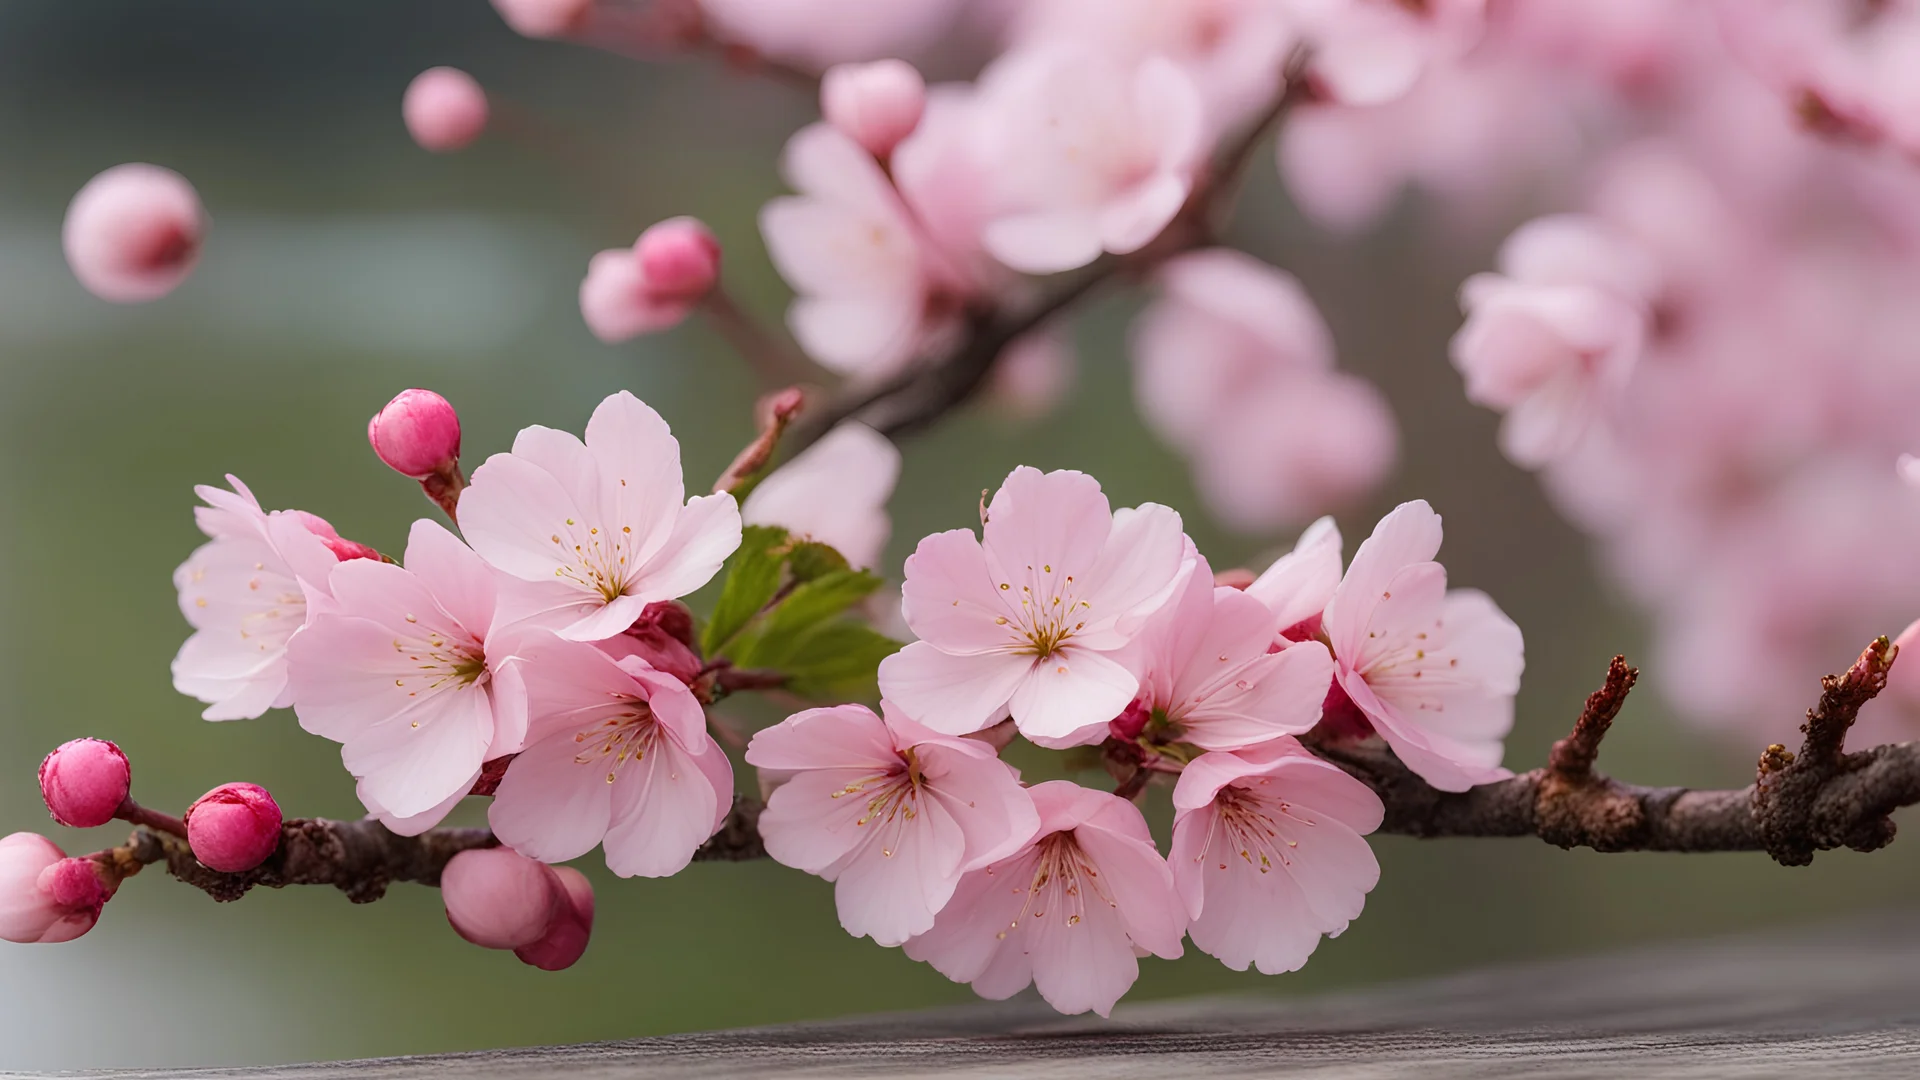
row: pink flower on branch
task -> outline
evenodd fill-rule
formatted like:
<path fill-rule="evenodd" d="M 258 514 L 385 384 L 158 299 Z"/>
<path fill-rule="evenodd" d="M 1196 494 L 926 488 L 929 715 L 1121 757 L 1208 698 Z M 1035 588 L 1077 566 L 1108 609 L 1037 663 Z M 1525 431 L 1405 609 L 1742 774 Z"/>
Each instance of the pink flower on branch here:
<path fill-rule="evenodd" d="M 1253 966 L 1266 975 L 1299 970 L 1323 936 L 1338 936 L 1361 911 L 1366 894 L 1379 882 L 1379 866 L 1363 836 L 1380 826 L 1385 808 L 1373 790 L 1288 738 L 1235 753 L 1207 753 L 1187 764 L 1174 791 L 1175 823 L 1169 862 L 1176 886 L 1193 919 L 1188 931 L 1195 945 L 1237 971 Z"/>
<path fill-rule="evenodd" d="M 902 467 L 899 451 L 890 440 L 862 424 L 852 421 L 841 424 L 757 485 L 742 504 L 741 515 L 745 525 L 779 525 L 795 535 L 832 546 L 855 567 L 876 567 L 892 531 L 886 508 Z"/>
<path fill-rule="evenodd" d="M 869 63 L 839 65 L 826 71 L 821 84 L 821 108 L 825 120 L 877 158 L 885 159 L 917 127 L 926 106 L 926 86 L 918 70 L 900 60 L 880 60 Z"/>
<path fill-rule="evenodd" d="M 366 559 L 341 564 L 330 578 L 334 599 L 288 646 L 289 680 L 301 725 L 309 732 L 342 744 L 342 762 L 355 777 L 370 811 L 402 820 L 435 811 L 416 831 L 429 826 L 471 788 L 485 761 L 518 750 L 525 732 L 524 712 L 506 638 L 496 630 L 498 576 L 487 564 L 439 524 L 421 519 L 413 525 L 403 567 Z"/>
<path fill-rule="evenodd" d="M 198 195 L 190 183 L 174 171 L 150 164 L 128 163 L 105 170 L 82 187 L 69 206 L 63 228 L 63 247 L 70 267 L 84 288 L 105 300 L 127 304 L 155 300 L 172 291 L 189 276 L 197 262 L 208 223 Z"/>
<path fill-rule="evenodd" d="M 249 719 L 293 702 L 287 679 L 286 652 L 289 639 L 306 623 L 314 605 L 324 605 L 330 597 L 329 575 L 342 558 L 378 558 L 372 549 L 342 539 L 324 519 L 299 511 L 265 512 L 245 484 L 229 475 L 232 492 L 204 485 L 194 489 L 206 505 L 195 510 L 196 523 L 212 540 L 195 550 L 173 575 L 180 609 L 196 633 L 183 644 L 172 664 L 175 689 L 209 704 L 202 717 L 209 720 Z"/>
<path fill-rule="evenodd" d="M 267 789 L 251 783 L 231 783 L 215 788 L 192 804 L 184 816 L 189 841 L 196 859 L 211 869 L 229 873 L 245 872 L 259 866 L 279 848 L 284 815 Z"/>
<path fill-rule="evenodd" d="M 1205 558 L 1195 558 L 1180 592 L 1135 640 L 1135 670 L 1141 672 L 1141 705 L 1170 724 L 1173 737 L 1207 750 L 1237 750 L 1310 730 L 1320 720 L 1321 706 L 1333 681 L 1333 662 L 1324 645 L 1312 640 L 1270 653 L 1280 628 L 1275 611 L 1244 591 L 1216 586 Z"/>
<path fill-rule="evenodd" d="M 857 704 L 805 711 L 755 735 L 745 755 L 766 780 L 779 781 L 758 824 L 772 858 L 833 882 L 841 924 L 850 933 L 892 947 L 930 929 L 964 874 L 1009 856 L 1030 840 L 1040 824 L 1031 798 L 991 746 L 977 740 L 937 735 L 884 703 L 882 717 Z"/>
<path fill-rule="evenodd" d="M 721 258 L 719 242 L 703 223 L 688 216 L 659 222 L 643 232 L 632 248 L 602 251 L 591 258 L 587 275 L 580 286 L 579 301 L 583 317 L 594 336 L 610 344 L 677 326 L 708 296 L 718 281 Z"/>
<path fill-rule="evenodd" d="M 603 844 L 607 865 L 619 876 L 667 877 L 685 868 L 700 845 L 720 827 L 730 810 L 733 781 L 729 758 L 707 732 L 705 712 L 684 683 L 630 655 L 620 660 L 597 646 L 533 634 L 517 650 L 529 724 L 525 749 L 510 762 L 488 814 L 496 836 L 522 854 L 551 863 L 574 859 Z"/>
<path fill-rule="evenodd" d="M 1487 596 L 1476 590 L 1447 590 L 1445 569 L 1434 560 L 1442 540 L 1441 519 L 1426 502 L 1405 502 L 1385 517 L 1359 549 L 1326 605 L 1322 632 L 1333 653 L 1338 687 L 1407 766 L 1436 788 L 1454 792 L 1510 775 L 1499 765 L 1524 662 L 1522 632 Z"/>
<path fill-rule="evenodd" d="M 879 60 L 891 56 L 910 55 L 934 42 L 962 9 L 964 0 L 697 0 L 700 9 L 721 41 L 813 70 L 822 70 L 836 63 Z"/>
<path fill-rule="evenodd" d="M 515 580 L 502 583 L 502 616 L 509 621 L 533 620 L 575 640 L 600 640 L 626 631 L 651 603 L 683 597 L 706 583 L 739 545 L 742 527 L 733 496 L 723 493 L 685 499 L 678 443 L 658 413 L 624 390 L 604 400 L 588 422 L 585 442 L 569 433 L 535 425 L 520 431 L 511 453 L 495 454 L 476 470 L 459 503 L 464 536 L 484 560 Z"/>
<path fill-rule="evenodd" d="M 1008 998 L 1032 983 L 1056 1010 L 1070 1014 L 1092 1010 L 1105 1017 L 1138 977 L 1138 956 L 1180 957 L 1188 919 L 1166 862 L 1158 853 L 1140 811 L 1124 798 L 1055 780 L 1029 789 L 1041 821 L 1039 835 L 1014 855 L 966 875 L 930 931 L 907 942 L 905 952 L 993 1001 Z"/>
<path fill-rule="evenodd" d="M 1116 657 L 1175 592 L 1187 547 L 1178 513 L 1153 503 L 1114 512 L 1094 478 L 1075 471 L 1042 472 L 1025 466 L 1013 470 L 988 507 L 982 540 L 966 529 L 927 536 L 906 563 L 902 613 L 919 639 L 880 663 L 879 680 L 883 695 L 931 729 L 947 734 L 969 734 L 1010 715 L 1026 737 L 1058 745 L 1099 740 L 1102 725 L 1127 707 L 1140 687 L 1137 677 Z"/>

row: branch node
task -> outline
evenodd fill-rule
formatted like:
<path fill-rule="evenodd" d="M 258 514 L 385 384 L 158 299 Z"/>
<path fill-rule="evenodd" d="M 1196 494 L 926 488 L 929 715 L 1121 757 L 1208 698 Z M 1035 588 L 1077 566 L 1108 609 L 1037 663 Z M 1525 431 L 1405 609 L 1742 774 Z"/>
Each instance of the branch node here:
<path fill-rule="evenodd" d="M 1885 816 L 1891 808 L 1833 795 L 1828 788 L 1837 777 L 1863 769 L 1876 759 L 1872 753 L 1848 756 L 1844 751 L 1845 739 L 1861 708 L 1885 688 L 1890 668 L 1899 651 L 1884 635 L 1871 642 L 1846 672 L 1822 678 L 1822 695 L 1800 730 L 1806 735 L 1798 755 L 1779 744 L 1770 745 L 1760 758 L 1749 807 L 1766 851 L 1780 864 L 1790 866 L 1810 865 L 1816 852 L 1844 846 L 1865 852 L 1885 846 L 1894 836 L 1894 824 Z"/>

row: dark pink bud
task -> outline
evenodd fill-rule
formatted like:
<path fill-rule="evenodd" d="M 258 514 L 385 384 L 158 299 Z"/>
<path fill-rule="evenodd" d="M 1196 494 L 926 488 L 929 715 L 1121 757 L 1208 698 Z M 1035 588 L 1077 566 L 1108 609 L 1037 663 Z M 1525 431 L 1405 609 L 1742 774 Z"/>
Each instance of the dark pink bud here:
<path fill-rule="evenodd" d="M 324 519 L 308 512 L 296 509 L 283 512 L 296 518 L 310 532 L 317 536 L 340 561 L 361 558 L 378 560 L 382 558 L 378 551 L 366 545 L 340 537 L 334 527 Z"/>
<path fill-rule="evenodd" d="M 472 943 L 490 949 L 514 949 L 534 944 L 549 932 L 565 905 L 564 889 L 549 866 L 502 847 L 464 851 L 449 861 L 441 875 L 441 889 L 448 921 L 459 936 Z"/>
<path fill-rule="evenodd" d="M 44 759 L 39 770 L 40 790 L 54 821 L 75 828 L 90 828 L 108 824 L 127 797 L 130 789 L 130 765 L 124 753 L 112 742 L 85 737 L 63 744 Z"/>
<path fill-rule="evenodd" d="M 1132 703 L 1117 717 L 1109 722 L 1110 733 L 1113 738 L 1129 742 L 1139 737 L 1152 716 L 1152 707 L 1150 702 L 1137 700 Z"/>
<path fill-rule="evenodd" d="M 191 273 L 199 255 L 207 224 L 197 192 L 188 181 L 171 170 L 150 164 L 128 163 L 105 170 L 82 187 L 69 206 L 63 228 L 63 247 L 71 269 L 82 285 L 102 299 L 123 303 L 153 301 L 173 290 Z"/>
<path fill-rule="evenodd" d="M 116 883 L 109 881 L 104 868 L 88 859 L 67 859 L 61 849 L 43 836 L 22 832 L 0 838 L 0 940 L 22 943 L 57 943 L 75 939 L 93 928 Z"/>
<path fill-rule="evenodd" d="M 402 101 L 403 120 L 416 142 L 425 149 L 436 152 L 451 152 L 464 148 L 480 136 L 488 123 L 489 107 L 487 97 L 478 82 L 465 72 L 451 67 L 435 67 L 421 73 L 408 86 Z"/>
<path fill-rule="evenodd" d="M 721 251 L 718 241 L 703 223 L 689 216 L 662 221 L 648 228 L 636 242 L 635 253 L 646 289 L 656 302 L 699 300 L 711 290 L 719 274 Z"/>
<path fill-rule="evenodd" d="M 889 59 L 865 63 L 851 63 L 834 66 L 824 74 L 821 85 L 821 108 L 826 121 L 876 157 L 884 158 L 918 126 L 925 108 L 927 86 L 917 70 L 901 60 Z"/>
<path fill-rule="evenodd" d="M 230 783 L 213 789 L 190 806 L 185 817 L 190 845 L 196 858 L 204 865 L 216 871 L 238 873 L 256 868 L 273 855 L 279 846 L 283 821 L 282 812 L 273 798 L 264 788 L 248 783 Z"/>
<path fill-rule="evenodd" d="M 450 471 L 457 462 L 460 450 L 461 432 L 457 413 L 447 400 L 430 390 L 408 389 L 395 397 L 369 421 L 368 436 L 370 444 L 383 462 L 402 475 L 421 480 Z"/>
<path fill-rule="evenodd" d="M 558 916 L 546 934 L 535 943 L 516 949 L 515 954 L 522 962 L 547 971 L 565 970 L 579 960 L 590 942 L 595 910 L 595 901 L 591 886 L 583 874 L 569 867 L 551 867 L 550 872 L 555 876 L 563 901 Z"/>
<path fill-rule="evenodd" d="M 1375 732 L 1371 723 L 1336 678 L 1324 700 L 1322 717 L 1315 729 L 1316 735 L 1328 742 L 1355 741 L 1372 736 Z"/>

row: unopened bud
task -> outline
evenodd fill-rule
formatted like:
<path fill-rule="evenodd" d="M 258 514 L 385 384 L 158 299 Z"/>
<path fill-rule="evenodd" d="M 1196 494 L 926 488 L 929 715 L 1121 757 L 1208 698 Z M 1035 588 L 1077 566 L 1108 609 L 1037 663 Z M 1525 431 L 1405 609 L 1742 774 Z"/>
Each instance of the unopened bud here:
<path fill-rule="evenodd" d="M 549 932 L 565 904 L 564 889 L 549 866 L 502 847 L 464 851 L 454 856 L 441 873 L 441 889 L 448 921 L 461 938 L 486 949 L 515 949 L 534 944 Z"/>
<path fill-rule="evenodd" d="M 198 194 L 189 182 L 171 170 L 150 164 L 128 163 L 105 170 L 82 187 L 69 206 L 63 228 L 63 246 L 70 268 L 83 286 L 100 298 L 119 303 L 145 302 L 160 298 L 182 283 L 196 264 L 206 229 L 206 220 Z"/>
<path fill-rule="evenodd" d="M 925 108 L 926 88 L 921 73 L 903 61 L 890 59 L 864 63 L 841 64 L 826 71 L 821 84 L 821 109 L 827 122 L 878 158 L 885 158 L 918 126 Z"/>
<path fill-rule="evenodd" d="M 382 557 L 378 551 L 366 545 L 341 537 L 332 525 L 323 518 L 306 511 L 294 509 L 280 512 L 297 519 L 306 530 L 318 537 L 340 562 L 361 558 L 379 561 Z"/>
<path fill-rule="evenodd" d="M 189 843 L 195 856 L 203 865 L 220 872 L 237 873 L 254 869 L 267 860 L 279 847 L 283 817 L 275 800 L 265 789 L 251 783 L 230 783 L 213 789 L 190 806 L 185 816 Z"/>
<path fill-rule="evenodd" d="M 538 941 L 515 950 L 516 957 L 526 964 L 548 971 L 564 970 L 578 961 L 590 943 L 595 911 L 595 900 L 591 885 L 583 874 L 569 867 L 551 867 L 550 872 L 554 875 L 563 899 L 559 913 L 546 934 Z"/>
<path fill-rule="evenodd" d="M 451 152 L 464 148 L 480 136 L 489 121 L 489 105 L 485 93 L 476 80 L 466 72 L 450 67 L 435 67 L 421 73 L 409 85 L 403 97 L 402 114 L 408 131 L 422 148 L 436 152 Z"/>
<path fill-rule="evenodd" d="M 115 883 L 109 881 L 103 867 L 89 859 L 67 859 L 63 851 L 44 836 L 22 832 L 0 838 L 0 940 L 22 943 L 56 943 L 72 940 L 88 932 L 96 923 L 105 902 L 111 897 Z"/>
<path fill-rule="evenodd" d="M 130 789 L 130 765 L 124 753 L 113 743 L 101 739 L 83 738 L 64 743 L 44 759 L 39 770 L 40 789 L 46 805 L 54 820 L 62 825 L 75 828 L 92 828 L 107 824 L 126 799 Z"/>
<path fill-rule="evenodd" d="M 425 389 L 408 389 L 396 396 L 368 422 L 368 440 L 382 462 L 403 475 L 420 481 L 452 470 L 457 463 L 460 451 L 461 433 L 458 415 L 449 402 L 438 394 Z"/>
<path fill-rule="evenodd" d="M 1109 731 L 1111 736 L 1122 741 L 1129 742 L 1139 737 L 1152 717 L 1152 707 L 1150 702 L 1135 700 L 1120 715 L 1109 722 Z"/>
<path fill-rule="evenodd" d="M 721 251 L 718 241 L 703 223 L 691 217 L 679 217 L 656 223 L 640 235 L 634 250 L 646 288 L 657 301 L 676 300 L 694 301 L 703 297 L 711 290 L 719 275 Z"/>

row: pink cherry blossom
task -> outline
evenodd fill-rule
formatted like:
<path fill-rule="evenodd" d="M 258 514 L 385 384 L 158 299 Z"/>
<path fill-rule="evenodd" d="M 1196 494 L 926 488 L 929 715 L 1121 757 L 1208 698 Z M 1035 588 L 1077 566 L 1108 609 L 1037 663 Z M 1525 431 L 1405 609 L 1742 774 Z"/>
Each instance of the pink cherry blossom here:
<path fill-rule="evenodd" d="M 86 875 L 67 873 L 65 853 L 49 840 L 36 834 L 21 832 L 0 838 L 0 940 L 21 943 L 62 943 L 82 936 L 95 925 L 108 894 L 96 878 L 93 889 L 86 889 Z"/>
<path fill-rule="evenodd" d="M 965 0 L 699 0 L 699 5 L 719 38 L 816 71 L 848 61 L 868 61 L 911 54 L 933 43 L 952 22 Z"/>
<path fill-rule="evenodd" d="M 1262 534 L 1359 501 L 1387 478 L 1398 457 L 1399 438 L 1395 419 L 1381 391 L 1366 380 L 1340 372 L 1308 373 L 1274 383 L 1222 406 L 1216 425 L 1190 453 L 1198 489 L 1219 522 L 1242 533 Z"/>
<path fill-rule="evenodd" d="M 1016 854 L 964 876 L 931 930 L 906 943 L 907 956 L 928 963 L 955 981 L 970 983 L 981 997 L 1003 1000 L 1032 984 L 1049 1004 L 1064 1014 L 1092 1010 L 1105 1017 L 1138 977 L 1138 956 L 1180 957 L 1187 916 L 1166 861 L 1158 854 L 1140 811 L 1126 799 L 1056 780 L 1029 789 L 1040 818 L 1040 833 Z"/>
<path fill-rule="evenodd" d="M 1429 64 L 1455 59 L 1479 39 L 1485 16 L 1486 0 L 1438 0 L 1411 5 L 1392 0 L 1289 0 L 1288 6 L 1313 48 L 1311 75 L 1328 99 L 1351 105 L 1378 105 L 1406 94 Z"/>
<path fill-rule="evenodd" d="M 150 164 L 130 163 L 113 167 L 92 178 L 75 196 L 68 209 L 63 228 L 63 245 L 68 264 L 83 286 L 100 298 L 119 303 L 147 302 L 162 297 L 181 284 L 196 266 L 208 223 L 198 195 L 190 183 L 174 171 Z"/>
<path fill-rule="evenodd" d="M 1306 640 L 1319 634 L 1325 609 L 1342 579 L 1343 540 L 1333 518 L 1323 517 L 1304 530 L 1291 551 L 1279 557 L 1246 588 L 1247 595 L 1259 600 L 1273 612 L 1282 637 L 1291 640 Z"/>
<path fill-rule="evenodd" d="M 1135 642 L 1135 669 L 1141 672 L 1140 706 L 1170 722 L 1179 740 L 1209 750 L 1237 750 L 1308 731 L 1316 724 L 1333 678 L 1333 661 L 1322 643 L 1310 640 L 1276 652 L 1269 652 L 1281 628 L 1276 613 L 1259 599 L 1237 589 L 1215 587 L 1212 570 L 1204 558 L 1195 557 L 1178 596 L 1155 616 Z"/>
<path fill-rule="evenodd" d="M 788 313 L 788 325 L 806 352 L 826 367 L 844 374 L 875 378 L 897 371 L 953 323 L 952 305 L 936 302 L 957 288 L 956 275 L 922 233 L 911 212 L 871 154 L 834 127 L 816 123 L 793 135 L 782 157 L 782 175 L 799 194 L 773 199 L 760 212 L 760 227 L 774 265 L 798 295 Z"/>
<path fill-rule="evenodd" d="M 1657 287 L 1652 260 L 1600 222 L 1571 214 L 1537 219 L 1510 236 L 1500 255 L 1501 274 L 1477 274 L 1462 288 L 1462 305 L 1469 319 L 1452 341 L 1452 360 L 1466 378 L 1468 399 L 1506 413 L 1500 433 L 1502 448 L 1515 463 L 1535 468 L 1565 454 L 1586 432 L 1595 415 L 1618 398 L 1642 352 L 1648 307 Z"/>
<path fill-rule="evenodd" d="M 1160 233 L 1186 202 L 1204 146 L 1204 108 L 1189 78 L 1170 61 L 1156 54 L 1131 67 L 1093 49 L 1045 44 L 1007 54 L 982 74 L 979 85 L 997 143 L 999 205 L 981 235 L 984 248 L 1007 266 L 1024 273 L 1053 273 L 1086 265 L 1104 252 L 1123 254 L 1140 249 Z"/>
<path fill-rule="evenodd" d="M 479 83 L 468 73 L 452 67 L 435 67 L 422 72 L 409 85 L 402 100 L 402 115 L 409 132 L 420 146 L 435 153 L 460 150 L 475 141 L 485 129 L 489 113 L 488 99 Z"/>
<path fill-rule="evenodd" d="M 884 704 L 882 717 L 857 704 L 804 711 L 753 736 L 746 760 L 778 783 L 758 824 L 769 854 L 777 861 L 836 883 L 835 896 L 842 926 L 853 936 L 871 936 L 878 945 L 895 946 L 929 930 L 964 874 L 1005 858 L 1029 843 L 1040 823 L 1032 800 L 991 746 L 977 740 L 937 735 Z"/>
<path fill-rule="evenodd" d="M 905 566 L 902 612 L 918 639 L 882 662 L 878 676 L 883 696 L 936 732 L 961 735 L 984 728 L 1009 714 L 1029 738 L 1058 740 L 1110 719 L 1133 701 L 1139 680 L 1116 657 L 1177 588 L 1186 545 L 1178 513 L 1153 503 L 1114 512 L 1096 480 L 1073 470 L 1044 473 L 1023 465 L 1010 474 L 988 507 L 982 540 L 966 529 L 937 533 L 923 539 Z"/>
<path fill-rule="evenodd" d="M 643 232 L 632 248 L 602 251 L 592 258 L 578 295 L 584 320 L 597 338 L 610 344 L 677 326 L 706 298 L 718 279 L 722 249 L 704 224 L 693 218 L 681 217 L 660 222 Z"/>
<path fill-rule="evenodd" d="M 569 433 L 534 425 L 520 431 L 511 453 L 493 455 L 476 470 L 459 503 L 462 532 L 484 560 L 516 580 L 502 584 L 502 614 L 514 621 L 533 618 L 574 640 L 599 640 L 625 631 L 653 602 L 678 598 L 704 585 L 739 545 L 742 527 L 733 496 L 723 493 L 685 498 L 678 443 L 658 413 L 624 390 L 602 401 L 588 423 L 585 442 Z"/>
<path fill-rule="evenodd" d="M 83 738 L 64 743 L 47 756 L 40 765 L 38 777 L 43 800 L 55 822 L 71 828 L 91 828 L 104 825 L 113 819 L 128 796 L 130 788 L 130 764 L 119 746 L 106 740 Z"/>
<path fill-rule="evenodd" d="M 893 442 L 857 421 L 839 425 L 756 486 L 741 507 L 742 522 L 749 525 L 778 525 L 793 533 L 834 547 L 855 567 L 876 567 L 892 529 L 886 507 L 900 473 L 901 457 Z"/>
<path fill-rule="evenodd" d="M 913 132 L 925 110 L 926 84 L 917 70 L 900 60 L 881 60 L 863 64 L 842 64 L 828 70 L 821 80 L 821 108 L 825 120 L 877 158 L 887 158 L 899 143 Z"/>
<path fill-rule="evenodd" d="M 1235 753 L 1206 753 L 1186 765 L 1173 794 L 1176 815 L 1169 865 L 1193 921 L 1187 930 L 1195 945 L 1237 971 L 1253 966 L 1266 975 L 1294 971 L 1303 966 L 1323 935 L 1338 936 L 1361 911 L 1366 894 L 1378 883 L 1380 870 L 1364 836 L 1380 826 L 1385 806 L 1370 788 L 1304 749 L 1295 739 L 1285 738 Z"/>
<path fill-rule="evenodd" d="M 1062 327 L 1045 325 L 1016 339 L 1003 349 L 989 376 L 987 388 L 997 405 L 1018 419 L 1031 420 L 1046 416 L 1058 406 L 1075 384 L 1077 359 L 1070 334 Z"/>
<path fill-rule="evenodd" d="M 342 744 L 342 763 L 360 782 L 369 810 L 403 819 L 450 808 L 472 785 L 485 761 L 520 749 L 526 722 L 506 638 L 495 630 L 498 576 L 487 564 L 439 524 L 421 519 L 412 526 L 404 567 L 365 559 L 340 564 L 332 576 L 333 604 L 316 614 L 288 646 L 288 675 L 301 725 L 309 732 Z"/>
<path fill-rule="evenodd" d="M 1409 768 L 1440 790 L 1458 791 L 1508 775 L 1499 765 L 1523 666 L 1521 631 L 1486 595 L 1475 590 L 1446 590 L 1446 570 L 1433 560 L 1441 545 L 1441 518 L 1422 500 L 1397 506 L 1360 547 L 1326 607 L 1323 629 L 1335 657 L 1337 682 L 1375 730 Z"/>
<path fill-rule="evenodd" d="M 1903 452 L 1896 461 L 1897 476 L 1909 487 L 1920 488 L 1920 457 Z"/>
<path fill-rule="evenodd" d="M 313 604 L 324 604 L 330 595 L 328 580 L 344 549 L 336 533 L 321 519 L 295 511 L 264 512 L 250 490 L 235 477 L 227 477 L 233 491 L 198 485 L 194 491 L 208 505 L 195 509 L 196 523 L 212 540 L 195 550 L 173 575 L 181 612 L 196 632 L 182 646 L 172 664 L 175 689 L 209 704 L 202 717 L 211 721 L 250 718 L 292 703 L 286 668 L 287 641 L 307 622 Z"/>
<path fill-rule="evenodd" d="M 520 853 L 549 863 L 571 860 L 602 844 L 608 866 L 619 876 L 666 877 L 686 867 L 697 849 L 723 824 L 732 804 L 732 768 L 725 753 L 707 732 L 705 712 L 684 683 L 633 658 L 617 660 L 598 647 L 549 635 L 530 635 L 518 649 L 529 725 L 524 750 L 508 765 L 488 815 L 497 837 Z"/>

